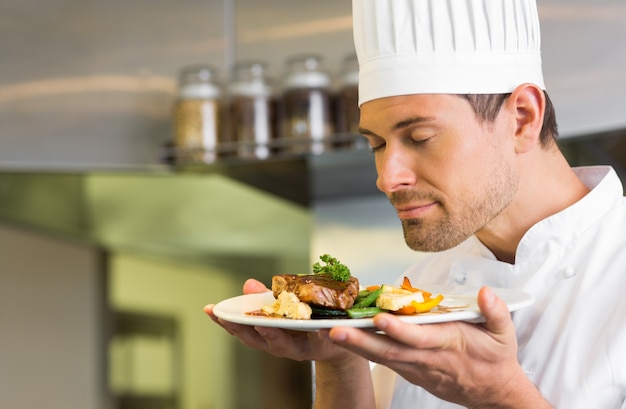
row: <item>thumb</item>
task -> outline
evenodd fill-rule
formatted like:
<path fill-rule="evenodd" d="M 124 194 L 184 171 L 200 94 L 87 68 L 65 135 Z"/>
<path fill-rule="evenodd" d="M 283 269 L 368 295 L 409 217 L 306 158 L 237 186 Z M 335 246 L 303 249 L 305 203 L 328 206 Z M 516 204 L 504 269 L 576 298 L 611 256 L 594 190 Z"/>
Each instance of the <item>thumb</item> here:
<path fill-rule="evenodd" d="M 514 328 L 511 317 L 511 315 L 505 302 L 497 296 L 491 288 L 487 287 L 482 287 L 478 293 L 477 301 L 479 308 L 485 319 L 484 327 L 490 332 L 498 334 L 502 334 Z"/>
<path fill-rule="evenodd" d="M 243 293 L 245 294 L 258 293 L 270 291 L 263 283 L 257 280 L 253 279 L 247 279 L 243 286 Z"/>

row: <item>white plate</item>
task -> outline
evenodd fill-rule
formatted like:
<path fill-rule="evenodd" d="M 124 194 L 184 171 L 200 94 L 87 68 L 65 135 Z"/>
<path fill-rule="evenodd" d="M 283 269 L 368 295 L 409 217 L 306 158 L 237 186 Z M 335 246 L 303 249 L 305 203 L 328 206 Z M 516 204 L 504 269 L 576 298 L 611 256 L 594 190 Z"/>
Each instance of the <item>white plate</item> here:
<path fill-rule="evenodd" d="M 299 320 L 250 315 L 248 313 L 258 310 L 263 306 L 272 304 L 275 300 L 271 292 L 243 295 L 219 302 L 214 308 L 214 314 L 221 319 L 235 323 L 254 326 L 276 327 L 293 330 L 312 331 L 339 326 L 363 328 L 374 328 L 372 318 L 354 319 L 321 319 Z M 476 303 L 476 293 L 471 294 L 465 293 L 449 293 L 428 290 L 434 294 L 443 293 L 444 299 L 440 305 L 448 309 L 442 312 L 425 313 L 407 316 L 397 316 L 403 321 L 414 324 L 425 324 L 455 321 L 462 321 L 481 322 L 483 318 Z M 531 305 L 534 301 L 533 297 L 519 290 L 498 288 L 492 288 L 497 295 L 507 303 L 509 311 L 514 311 Z"/>

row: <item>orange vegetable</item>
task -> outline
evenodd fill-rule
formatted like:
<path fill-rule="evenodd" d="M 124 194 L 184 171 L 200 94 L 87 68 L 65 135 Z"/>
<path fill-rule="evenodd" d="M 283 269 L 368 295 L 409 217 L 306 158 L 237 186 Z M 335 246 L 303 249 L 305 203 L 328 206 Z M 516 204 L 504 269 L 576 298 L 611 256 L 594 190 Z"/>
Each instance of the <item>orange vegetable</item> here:
<path fill-rule="evenodd" d="M 391 311 L 391 313 L 401 315 L 412 315 L 416 313 L 416 308 L 412 304 L 403 307 L 395 311 Z"/>
<path fill-rule="evenodd" d="M 410 315 L 420 313 L 427 312 L 431 310 L 437 306 L 443 299 L 443 295 L 439 295 L 433 298 L 431 293 L 412 286 L 408 277 L 404 277 L 403 282 L 400 288 L 413 292 L 421 292 L 423 296 L 424 300 L 423 302 L 412 301 L 410 305 L 405 306 L 395 311 L 391 311 L 395 314 L 404 315 Z"/>
<path fill-rule="evenodd" d="M 400 315 L 410 315 L 427 312 L 431 310 L 437 306 L 443 299 L 443 295 L 440 294 L 434 298 L 427 298 L 425 302 L 420 302 L 412 301 L 410 305 L 405 306 L 395 311 L 391 311 L 392 313 Z"/>
<path fill-rule="evenodd" d="M 368 286 L 367 285 L 366 290 L 370 291 L 374 291 L 379 289 L 381 287 L 378 285 L 370 285 L 372 286 Z"/>
<path fill-rule="evenodd" d="M 402 282 L 401 288 L 412 292 L 422 292 L 423 295 L 425 300 L 429 299 L 430 298 L 432 294 L 429 292 L 413 287 L 410 282 L 409 278 L 405 276 L 403 279 L 403 284 Z"/>

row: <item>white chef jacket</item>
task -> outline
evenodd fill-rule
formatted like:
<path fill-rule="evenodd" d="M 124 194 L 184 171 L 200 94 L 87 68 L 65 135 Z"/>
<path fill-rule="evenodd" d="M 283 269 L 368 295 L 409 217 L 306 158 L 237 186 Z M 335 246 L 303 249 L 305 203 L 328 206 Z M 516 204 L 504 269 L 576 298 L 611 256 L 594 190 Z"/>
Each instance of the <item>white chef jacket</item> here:
<path fill-rule="evenodd" d="M 441 284 L 459 286 L 457 290 L 474 291 L 484 285 L 522 290 L 537 298 L 532 306 L 513 312 L 519 345 L 518 358 L 521 366 L 546 399 L 557 408 L 568 409 L 626 409 L 626 201 L 620 181 L 613 168 L 602 166 L 575 168 L 580 179 L 593 191 L 572 206 L 537 223 L 523 237 L 518 246 L 515 265 L 498 261 L 490 251 L 474 236 L 454 248 L 425 258 L 405 273 L 414 285 Z M 372 370 L 379 409 L 453 409 L 461 406 L 440 400 L 419 387 L 411 384 L 385 367 L 377 366 Z"/>

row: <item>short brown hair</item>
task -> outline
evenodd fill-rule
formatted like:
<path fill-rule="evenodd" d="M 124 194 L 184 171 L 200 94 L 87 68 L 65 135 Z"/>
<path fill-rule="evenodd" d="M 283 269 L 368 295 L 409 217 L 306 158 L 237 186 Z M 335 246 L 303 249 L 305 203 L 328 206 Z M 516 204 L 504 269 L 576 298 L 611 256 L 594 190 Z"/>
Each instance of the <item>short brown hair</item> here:
<path fill-rule="evenodd" d="M 465 98 L 469 102 L 480 121 L 488 123 L 493 123 L 497 116 L 503 103 L 512 94 L 506 93 L 504 94 L 462 94 L 461 97 Z M 556 116 L 554 107 L 546 91 L 544 92 L 546 103 L 542 128 L 540 134 L 540 143 L 544 148 L 550 146 L 555 140 L 558 135 L 558 128 L 556 120 Z"/>

